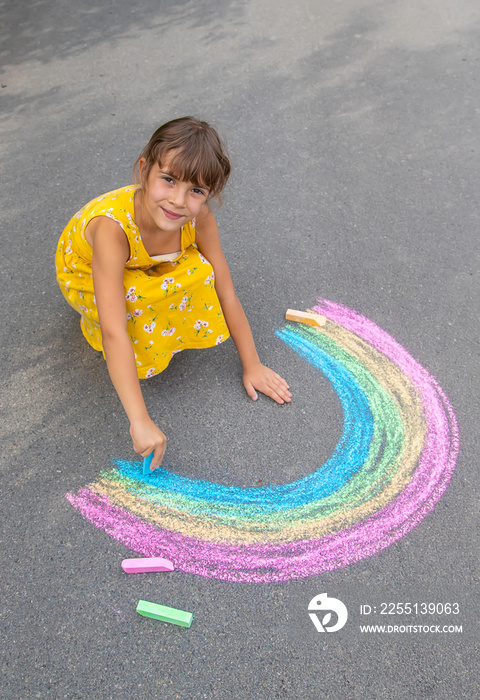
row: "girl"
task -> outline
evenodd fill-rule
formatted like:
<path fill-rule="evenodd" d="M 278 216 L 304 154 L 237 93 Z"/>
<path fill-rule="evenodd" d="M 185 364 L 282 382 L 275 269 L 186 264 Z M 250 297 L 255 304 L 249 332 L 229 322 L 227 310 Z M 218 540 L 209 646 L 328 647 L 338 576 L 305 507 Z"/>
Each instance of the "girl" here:
<path fill-rule="evenodd" d="M 166 437 L 148 416 L 138 380 L 163 372 L 174 354 L 185 348 L 212 347 L 232 336 L 243 367 L 243 382 L 248 395 L 255 401 L 259 390 L 281 404 L 291 401 L 289 387 L 281 377 L 260 363 L 247 318 L 235 293 L 229 269 L 221 248 L 217 224 L 209 205 L 223 191 L 230 173 L 230 164 L 216 131 L 205 122 L 190 117 L 171 121 L 157 129 L 134 166 L 141 185 L 128 186 L 100 196 L 83 207 L 70 221 L 61 236 L 56 253 L 57 280 L 69 304 L 81 314 L 81 330 L 92 347 L 103 352 L 111 379 L 129 420 L 134 450 L 146 458 L 153 450 L 152 469 L 159 467 L 166 447 Z"/>

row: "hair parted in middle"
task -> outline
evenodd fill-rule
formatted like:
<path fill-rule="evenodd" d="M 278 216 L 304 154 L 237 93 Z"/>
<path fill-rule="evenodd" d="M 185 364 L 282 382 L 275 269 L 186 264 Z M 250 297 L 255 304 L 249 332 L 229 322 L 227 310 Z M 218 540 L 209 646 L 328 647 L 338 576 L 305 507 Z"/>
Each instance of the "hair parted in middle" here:
<path fill-rule="evenodd" d="M 224 188 L 230 175 L 231 167 L 224 145 L 215 129 L 206 122 L 193 117 L 183 117 L 167 122 L 156 130 L 145 147 L 134 165 L 134 174 L 143 187 L 154 164 L 162 165 L 162 159 L 168 153 L 174 153 L 169 165 L 170 174 L 177 179 L 191 182 L 195 185 L 208 188 L 210 198 L 218 196 Z M 140 159 L 146 159 L 141 168 Z"/>

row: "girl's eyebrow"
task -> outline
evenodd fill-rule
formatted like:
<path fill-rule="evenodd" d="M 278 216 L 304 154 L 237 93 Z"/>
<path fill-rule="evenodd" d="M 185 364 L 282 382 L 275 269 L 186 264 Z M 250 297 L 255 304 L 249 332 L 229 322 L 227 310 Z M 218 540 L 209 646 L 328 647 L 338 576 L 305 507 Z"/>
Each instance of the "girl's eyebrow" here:
<path fill-rule="evenodd" d="M 165 175 L 173 179 L 174 179 L 178 180 L 179 178 L 175 175 L 171 173 L 168 171 L 164 170 L 159 167 L 159 172 L 161 175 Z M 195 187 L 199 189 L 206 190 L 204 191 L 209 192 L 209 188 L 205 185 L 195 184 L 196 183 L 191 183 Z"/>

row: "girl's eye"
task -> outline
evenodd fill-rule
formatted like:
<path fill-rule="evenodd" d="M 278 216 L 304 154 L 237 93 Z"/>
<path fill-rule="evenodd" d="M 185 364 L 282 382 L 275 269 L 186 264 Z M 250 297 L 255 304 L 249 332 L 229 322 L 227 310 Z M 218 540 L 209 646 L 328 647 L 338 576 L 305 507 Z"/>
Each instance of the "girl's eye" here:
<path fill-rule="evenodd" d="M 163 178 L 166 182 L 171 183 L 175 182 L 174 181 L 173 178 L 167 176 L 163 176 Z"/>
<path fill-rule="evenodd" d="M 207 196 L 207 192 L 206 191 L 199 188 L 193 188 L 192 192 L 193 191 L 196 194 L 198 194 L 202 196 Z"/>

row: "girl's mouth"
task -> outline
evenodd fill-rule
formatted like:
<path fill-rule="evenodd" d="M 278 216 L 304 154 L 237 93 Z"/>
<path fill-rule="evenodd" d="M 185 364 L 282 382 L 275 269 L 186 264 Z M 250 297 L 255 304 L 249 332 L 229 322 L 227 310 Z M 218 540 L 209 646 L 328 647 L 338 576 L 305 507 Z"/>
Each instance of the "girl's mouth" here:
<path fill-rule="evenodd" d="M 168 219 L 175 220 L 176 220 L 183 217 L 181 216 L 183 215 L 177 214 L 166 209 L 162 208 L 163 211 L 165 215 Z"/>

